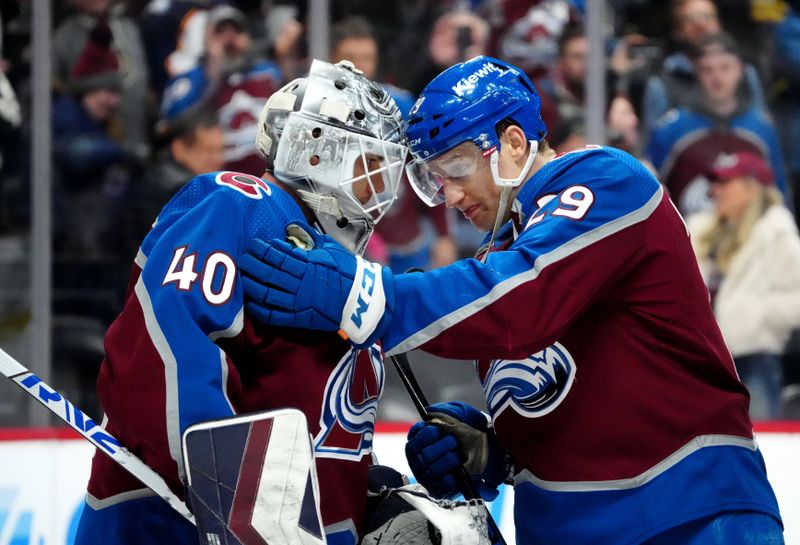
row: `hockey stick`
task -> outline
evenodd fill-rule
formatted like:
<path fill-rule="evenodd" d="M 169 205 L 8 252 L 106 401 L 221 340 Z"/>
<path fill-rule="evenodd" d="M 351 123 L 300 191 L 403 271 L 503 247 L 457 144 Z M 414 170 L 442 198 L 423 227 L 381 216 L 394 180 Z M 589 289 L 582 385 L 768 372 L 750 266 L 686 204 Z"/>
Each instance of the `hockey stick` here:
<path fill-rule="evenodd" d="M 427 410 L 429 403 L 414 375 L 406 353 L 388 356 L 392 362 L 416 409 L 424 421 L 430 421 L 432 418 Z M 463 465 L 459 465 L 459 472 L 455 475 L 457 484 L 463 496 L 467 499 L 479 499 L 480 497 L 473 484 L 471 479 Z M 507 545 L 487 506 L 486 510 L 488 537 L 493 545 Z"/>
<path fill-rule="evenodd" d="M 0 372 L 19 386 L 30 395 L 65 422 L 159 496 L 181 515 L 194 524 L 196 524 L 194 516 L 188 508 L 169 488 L 164 479 L 148 466 L 139 458 L 126 449 L 119 441 L 99 426 L 88 416 L 4 351 L 0 348 Z"/>

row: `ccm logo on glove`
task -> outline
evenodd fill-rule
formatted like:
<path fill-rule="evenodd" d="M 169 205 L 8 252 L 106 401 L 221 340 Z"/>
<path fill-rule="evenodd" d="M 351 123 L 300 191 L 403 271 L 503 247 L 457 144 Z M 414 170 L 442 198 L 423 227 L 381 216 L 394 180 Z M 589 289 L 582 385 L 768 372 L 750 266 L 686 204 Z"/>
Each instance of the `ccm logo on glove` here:
<path fill-rule="evenodd" d="M 376 328 L 384 312 L 386 302 L 382 282 L 381 268 L 379 264 L 367 261 L 356 255 L 356 272 L 354 277 L 353 288 L 348 295 L 344 310 L 340 327 L 354 343 L 359 344 L 364 342 Z"/>

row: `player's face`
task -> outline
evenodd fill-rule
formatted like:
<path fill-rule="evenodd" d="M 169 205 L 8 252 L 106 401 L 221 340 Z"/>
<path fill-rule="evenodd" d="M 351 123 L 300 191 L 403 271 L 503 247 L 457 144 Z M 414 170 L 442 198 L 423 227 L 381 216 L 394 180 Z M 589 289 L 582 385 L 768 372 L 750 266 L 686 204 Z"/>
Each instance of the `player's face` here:
<path fill-rule="evenodd" d="M 446 207 L 456 208 L 478 229 L 488 231 L 493 227 L 499 204 L 500 190 L 493 182 L 488 159 L 484 158 L 472 142 L 465 142 L 447 152 L 432 162 L 430 168 L 443 186 Z"/>
<path fill-rule="evenodd" d="M 352 188 L 355 197 L 362 205 L 366 205 L 371 199 L 374 194 L 383 192 L 386 189 L 381 170 L 383 162 L 382 158 L 376 155 L 369 154 L 358 157 L 355 161 L 353 171 L 355 181 Z"/>

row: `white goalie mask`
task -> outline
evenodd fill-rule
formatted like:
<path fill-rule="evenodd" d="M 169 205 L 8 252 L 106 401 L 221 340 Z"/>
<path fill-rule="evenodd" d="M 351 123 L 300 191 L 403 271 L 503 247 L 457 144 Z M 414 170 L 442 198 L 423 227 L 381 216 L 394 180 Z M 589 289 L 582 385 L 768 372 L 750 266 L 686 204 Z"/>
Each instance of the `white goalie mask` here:
<path fill-rule="evenodd" d="M 394 101 L 382 87 L 366 78 L 347 61 L 332 64 L 314 59 L 307 77 L 294 80 L 270 97 L 260 115 L 256 146 L 268 162 L 277 178 L 296 190 L 305 203 L 312 209 L 322 230 L 353 252 L 362 253 L 376 223 L 382 218 L 397 197 L 408 149 L 403 145 L 402 116 Z"/>

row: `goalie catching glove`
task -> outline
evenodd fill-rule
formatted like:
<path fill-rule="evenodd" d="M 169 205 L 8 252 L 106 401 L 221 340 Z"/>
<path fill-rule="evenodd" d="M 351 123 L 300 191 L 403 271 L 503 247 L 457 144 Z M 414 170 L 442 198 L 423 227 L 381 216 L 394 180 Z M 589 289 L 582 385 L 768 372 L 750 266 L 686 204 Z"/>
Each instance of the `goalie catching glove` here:
<path fill-rule="evenodd" d="M 332 331 L 342 330 L 356 347 L 367 347 L 380 338 L 389 322 L 393 300 L 392 274 L 389 270 L 351 253 L 331 238 L 303 224 L 290 224 L 286 226 L 287 237 L 292 243 L 277 239 L 267 241 L 253 239 L 240 261 L 244 290 L 249 299 L 247 309 L 258 319 L 271 325 Z"/>
<path fill-rule="evenodd" d="M 459 491 L 456 477 L 459 465 L 463 465 L 483 500 L 491 501 L 498 496 L 498 486 L 511 478 L 512 466 L 510 458 L 500 445 L 487 415 L 466 403 L 456 401 L 434 404 L 428 407 L 430 420 L 417 422 L 409 431 L 405 450 L 408 462 L 416 479 L 435 497 L 453 498 Z"/>

